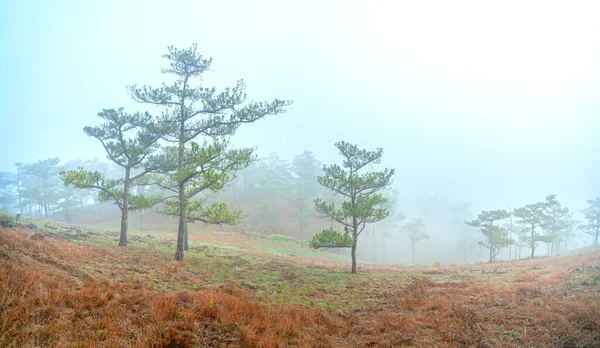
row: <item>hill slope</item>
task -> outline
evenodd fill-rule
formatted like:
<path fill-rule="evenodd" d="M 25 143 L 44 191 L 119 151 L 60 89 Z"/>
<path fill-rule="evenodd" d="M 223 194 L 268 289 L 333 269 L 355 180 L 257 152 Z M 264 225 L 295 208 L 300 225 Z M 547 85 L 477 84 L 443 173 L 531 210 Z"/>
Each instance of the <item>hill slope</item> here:
<path fill-rule="evenodd" d="M 162 346 L 177 347 L 210 346 L 253 347 L 297 346 L 337 347 L 466 346 L 497 347 L 531 346 L 600 347 L 600 254 L 596 252 L 571 257 L 487 265 L 387 271 L 365 271 L 357 275 L 350 275 L 336 268 L 298 265 L 286 259 L 266 258 L 224 246 L 193 242 L 184 262 L 172 261 L 172 239 L 132 235 L 132 245 L 126 248 L 113 246 L 115 235 L 87 227 L 55 224 L 39 229 L 0 229 L 0 282 L 3 294 L 0 300 L 0 347 L 51 346 Z"/>

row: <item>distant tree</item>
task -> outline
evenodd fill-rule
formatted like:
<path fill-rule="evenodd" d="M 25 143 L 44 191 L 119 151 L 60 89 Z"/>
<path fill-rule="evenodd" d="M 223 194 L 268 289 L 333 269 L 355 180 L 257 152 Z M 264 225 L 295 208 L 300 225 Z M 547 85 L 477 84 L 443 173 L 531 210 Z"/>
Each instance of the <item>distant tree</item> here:
<path fill-rule="evenodd" d="M 568 217 L 568 222 L 565 227 L 561 232 L 562 239 L 564 240 L 564 251 L 568 251 L 569 249 L 569 242 L 570 238 L 575 236 L 574 230 L 578 227 L 580 221 L 572 219 L 573 213 L 570 213 Z"/>
<path fill-rule="evenodd" d="M 332 229 L 323 231 L 316 234 L 311 241 L 311 248 L 339 248 L 350 247 L 352 258 L 352 273 L 356 274 L 356 250 L 358 238 L 368 223 L 373 223 L 383 220 L 389 215 L 388 211 L 381 207 L 387 200 L 380 192 L 391 185 L 394 171 L 387 168 L 380 172 L 374 172 L 358 173 L 367 166 L 380 163 L 383 152 L 381 148 L 374 151 L 361 150 L 355 145 L 342 141 L 335 144 L 343 158 L 342 167 L 335 165 L 323 166 L 324 176 L 319 176 L 317 180 L 324 187 L 344 197 L 345 199 L 340 208 L 334 204 L 317 198 L 315 202 L 317 211 L 343 225 L 345 230 L 343 234 Z"/>
<path fill-rule="evenodd" d="M 257 160 L 258 161 L 252 161 L 248 167 L 241 169 L 233 180 L 231 180 L 231 186 L 234 191 L 238 187 L 242 192 L 242 196 L 251 201 L 255 201 L 261 199 L 259 190 L 260 188 L 260 182 L 267 172 L 268 168 L 264 164 Z"/>
<path fill-rule="evenodd" d="M 450 211 L 452 215 L 450 223 L 449 221 L 451 232 L 459 238 L 458 244 L 462 251 L 464 262 L 468 263 L 468 251 L 474 246 L 476 239 L 476 235 L 472 228 L 470 228 L 464 224 L 464 221 L 471 218 L 470 205 L 463 202 L 455 202 L 450 205 Z"/>
<path fill-rule="evenodd" d="M 17 183 L 17 179 L 14 173 L 6 172 L 0 172 L 0 210 L 7 211 L 12 211 L 15 206 L 16 196 Z"/>
<path fill-rule="evenodd" d="M 314 199 L 318 196 L 322 189 L 316 178 L 322 174 L 322 164 L 317 160 L 315 158 L 312 152 L 305 150 L 302 154 L 294 156 L 291 166 L 292 171 L 296 177 L 296 190 L 310 199 Z"/>
<path fill-rule="evenodd" d="M 165 213 L 179 215 L 179 223 L 175 259 L 181 261 L 184 257 L 184 250 L 187 233 L 187 225 L 190 220 L 208 223 L 218 223 L 225 220 L 229 223 L 235 223 L 240 214 L 227 212 L 227 205 L 215 203 L 210 207 L 203 206 L 204 199 L 192 201 L 192 198 L 206 190 L 217 191 L 222 189 L 225 183 L 232 179 L 232 174 L 249 165 L 252 158 L 252 149 L 230 151 L 224 138 L 232 136 L 241 124 L 254 122 L 268 115 L 273 115 L 285 112 L 285 107 L 291 105 L 290 101 L 282 100 L 260 103 L 252 102 L 246 103 L 245 84 L 240 80 L 234 88 L 226 88 L 224 92 L 217 93 L 215 88 L 193 87 L 193 81 L 211 68 L 212 59 L 205 59 L 197 52 L 197 46 L 193 44 L 192 48 L 180 50 L 171 46 L 163 57 L 169 60 L 169 67 L 162 70 L 163 73 L 174 75 L 176 80 L 172 85 L 157 88 L 132 86 L 128 89 L 134 100 L 143 103 L 165 107 L 159 121 L 163 128 L 161 136 L 165 141 L 176 144 L 173 158 L 163 162 L 162 173 L 166 175 L 169 182 L 166 186 L 172 189 L 174 185 L 178 195 L 166 201 Z M 194 139 L 201 136 L 212 139 L 212 143 L 204 142 L 202 148 Z M 224 161 L 235 164 L 222 171 L 219 164 Z M 208 163 L 211 169 L 205 168 Z"/>
<path fill-rule="evenodd" d="M 493 263 L 500 250 L 510 244 L 511 241 L 508 237 L 508 231 L 503 227 L 494 224 L 494 222 L 503 220 L 509 218 L 510 213 L 505 210 L 493 210 L 491 211 L 482 211 L 478 216 L 476 220 L 464 222 L 468 225 L 474 227 L 479 227 L 484 239 L 478 243 L 484 247 L 490 250 L 488 262 Z"/>
<path fill-rule="evenodd" d="M 431 237 L 425 233 L 425 224 L 423 220 L 419 218 L 417 218 L 403 225 L 403 230 L 411 241 L 412 247 L 411 249 L 412 251 L 411 263 L 414 264 L 415 262 L 415 243 L 422 240 L 428 239 Z"/>
<path fill-rule="evenodd" d="M 378 225 L 381 229 L 381 239 L 382 265 L 386 263 L 385 259 L 386 251 L 386 238 L 392 235 L 390 231 L 395 229 L 399 223 L 405 219 L 405 215 L 397 209 L 400 198 L 400 192 L 396 189 L 384 191 L 382 194 L 387 201 L 380 206 L 389 212 L 389 216 L 379 223 L 373 225 L 373 230 L 374 252 L 375 250 L 375 226 Z"/>
<path fill-rule="evenodd" d="M 508 223 L 505 226 L 506 229 L 508 233 L 508 237 L 511 242 L 508 246 L 509 248 L 509 259 L 510 261 L 513 257 L 512 252 L 512 247 L 514 244 L 515 248 L 515 255 L 514 255 L 516 258 L 516 238 L 519 236 L 522 229 L 513 223 L 513 213 L 509 210 L 510 214 Z"/>
<path fill-rule="evenodd" d="M 301 247 L 304 247 L 304 233 L 307 226 L 308 220 L 307 214 L 308 206 L 308 201 L 305 194 L 298 192 L 295 198 L 296 220 L 299 226 L 300 234 Z"/>
<path fill-rule="evenodd" d="M 77 207 L 81 206 L 77 192 L 82 190 L 76 190 L 72 187 L 66 187 L 60 191 L 60 196 L 61 198 L 58 204 L 60 211 L 68 223 L 71 223 L 74 216 L 75 210 Z"/>
<path fill-rule="evenodd" d="M 27 164 L 18 162 L 14 164 L 17 168 L 17 190 L 19 209 L 19 213 L 22 215 L 26 213 L 30 215 L 35 215 L 36 213 L 40 216 L 43 216 L 43 209 L 33 199 L 35 198 L 36 188 L 38 186 L 39 182 L 38 178 L 27 174 L 26 167 L 32 163 Z"/>
<path fill-rule="evenodd" d="M 125 247 L 128 243 L 127 239 L 128 225 L 128 212 L 136 208 L 135 203 L 146 203 L 143 198 L 131 195 L 130 191 L 133 184 L 153 169 L 146 169 L 132 176 L 132 171 L 144 166 L 148 157 L 157 149 L 158 136 L 150 115 L 146 113 L 139 113 L 131 114 L 125 113 L 123 107 L 117 110 L 111 109 L 105 109 L 97 115 L 105 122 L 101 125 L 96 127 L 85 126 L 84 131 L 88 136 L 96 138 L 103 146 L 107 154 L 107 158 L 124 170 L 124 175 L 118 179 L 108 179 L 102 172 L 86 170 L 81 167 L 77 170 L 61 171 L 60 176 L 66 186 L 71 185 L 80 189 L 91 189 L 100 191 L 100 202 L 110 202 L 118 206 L 121 211 L 121 221 L 119 245 Z"/>
<path fill-rule="evenodd" d="M 266 172 L 259 183 L 263 188 L 265 196 L 277 197 L 289 194 L 294 187 L 294 179 L 291 172 L 291 166 L 289 162 L 284 159 L 281 159 L 276 153 L 272 153 L 267 157 L 261 160 L 261 164 L 266 167 Z"/>
<path fill-rule="evenodd" d="M 318 197 L 322 189 L 317 180 L 317 176 L 322 175 L 321 163 L 315 159 L 313 153 L 306 150 L 301 154 L 295 156 L 291 164 L 291 169 L 295 177 L 295 198 L 294 200 L 296 213 L 295 216 L 299 226 L 300 231 L 301 247 L 303 247 L 304 241 L 304 233 L 307 226 L 308 218 L 307 212 L 309 208 L 309 202 Z"/>
<path fill-rule="evenodd" d="M 262 200 L 258 207 L 257 213 L 260 226 L 263 231 L 267 231 L 272 232 L 275 228 L 280 219 L 280 215 L 275 208 L 276 206 L 275 202 L 271 198 L 266 200 Z"/>
<path fill-rule="evenodd" d="M 527 240 L 530 232 L 527 226 L 521 226 L 519 227 L 515 226 L 515 231 L 518 238 L 514 240 L 513 241 L 514 246 L 515 244 L 516 251 L 515 251 L 517 259 L 521 260 L 521 251 L 525 248 L 529 247 L 529 243 L 527 243 Z"/>
<path fill-rule="evenodd" d="M 546 214 L 547 204 L 544 202 L 539 202 L 534 204 L 530 204 L 514 210 L 513 215 L 519 219 L 517 222 L 529 227 L 529 234 L 521 236 L 531 249 L 531 258 L 533 258 L 535 254 L 535 250 L 537 246 L 537 242 L 548 242 L 552 238 L 539 233 L 536 229 L 541 228 L 546 220 Z"/>
<path fill-rule="evenodd" d="M 561 239 L 570 233 L 567 231 L 572 231 L 577 222 L 572 219 L 573 215 L 567 207 L 562 207 L 561 203 L 556 199 L 556 195 L 548 195 L 545 202 L 546 206 L 542 227 L 546 232 L 545 240 L 551 245 L 552 249 L 549 254 L 553 255 L 557 252 L 559 248 L 554 246 L 560 243 Z"/>
<path fill-rule="evenodd" d="M 17 162 L 13 165 L 15 165 L 17 169 L 16 182 L 18 205 L 19 214 L 23 215 L 23 189 L 22 185 L 23 167 L 23 163 L 19 162 Z"/>
<path fill-rule="evenodd" d="M 584 217 L 587 221 L 587 223 L 578 226 L 579 230 L 591 236 L 593 241 L 592 245 L 597 245 L 599 241 L 600 231 L 600 196 L 595 198 L 587 201 L 588 207 L 582 210 Z"/>
<path fill-rule="evenodd" d="M 290 169 L 290 165 L 286 160 L 282 159 L 275 153 L 271 153 L 268 157 L 259 160 L 261 168 L 263 174 L 257 182 L 261 203 L 257 212 L 257 216 L 261 224 L 262 228 L 271 231 L 275 228 L 280 218 L 279 213 L 275 208 L 277 206 L 277 202 L 286 198 L 290 201 L 290 196 L 294 187 L 294 181 Z"/>
<path fill-rule="evenodd" d="M 459 217 L 457 216 L 451 224 L 451 228 L 452 232 L 460 238 L 458 242 L 459 246 L 462 250 L 463 258 L 464 263 L 468 263 L 469 255 L 469 250 L 473 248 L 477 243 L 477 236 L 473 229 L 468 227 L 464 223 L 464 217 Z"/>
<path fill-rule="evenodd" d="M 57 208 L 59 199 L 60 181 L 58 174 L 58 165 L 61 160 L 57 157 L 38 161 L 24 166 L 23 169 L 24 174 L 29 177 L 28 184 L 23 192 L 23 196 L 32 203 L 39 206 L 42 215 L 45 219 Z"/>

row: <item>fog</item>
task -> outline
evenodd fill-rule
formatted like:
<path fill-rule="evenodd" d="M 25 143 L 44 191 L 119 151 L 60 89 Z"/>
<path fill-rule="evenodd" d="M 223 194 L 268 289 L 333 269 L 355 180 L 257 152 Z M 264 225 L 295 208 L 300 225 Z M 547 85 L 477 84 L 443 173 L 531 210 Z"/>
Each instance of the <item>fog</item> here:
<path fill-rule="evenodd" d="M 106 157 L 101 145 L 83 133 L 83 126 L 99 124 L 96 114 L 104 108 L 124 107 L 129 111 L 160 112 L 132 101 L 124 87 L 135 84 L 159 85 L 166 80 L 160 72 L 168 45 L 185 48 L 196 42 L 200 53 L 213 59 L 213 71 L 203 76 L 203 85 L 222 88 L 244 78 L 250 100 L 291 99 L 295 103 L 285 113 L 242 126 L 231 141 L 238 147 L 256 147 L 259 158 L 275 153 L 288 162 L 307 149 L 323 164 L 342 163 L 333 143 L 344 140 L 367 149 L 384 148 L 381 168 L 395 168 L 393 187 L 399 191 L 399 209 L 409 218 L 421 216 L 416 202 L 434 196 L 450 203 L 464 202 L 470 206 L 465 219 L 473 219 L 482 210 L 513 208 L 542 200 L 552 193 L 580 219 L 587 200 L 600 195 L 597 133 L 600 129 L 600 21 L 596 20 L 600 5 L 593 1 L 565 3 L 507 1 L 495 4 L 477 1 L 431 2 L 301 1 L 296 3 L 276 1 L 191 1 L 187 2 L 117 1 L 90 2 L 66 1 L 1 2 L 0 7 L 0 120 L 2 126 L 0 172 L 15 172 L 14 163 L 60 156 L 62 162 Z M 428 231 L 437 237 L 417 244 L 429 251 L 421 262 L 440 260 L 459 262 L 463 259 L 443 256 L 440 245 L 454 245 L 461 239 L 450 237 L 452 217 L 429 223 Z M 411 248 L 406 238 L 399 233 L 388 240 L 389 262 L 410 262 L 406 253 Z M 368 237 L 361 236 L 362 259 L 381 257 Z M 473 255 L 482 251 L 475 245 L 470 249 Z M 580 246 L 590 242 L 581 236 Z"/>

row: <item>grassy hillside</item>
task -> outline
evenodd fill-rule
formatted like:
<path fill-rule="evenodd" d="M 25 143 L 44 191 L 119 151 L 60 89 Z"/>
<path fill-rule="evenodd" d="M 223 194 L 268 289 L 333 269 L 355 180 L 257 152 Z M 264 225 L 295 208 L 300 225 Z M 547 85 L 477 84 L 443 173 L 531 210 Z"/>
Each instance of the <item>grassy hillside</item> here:
<path fill-rule="evenodd" d="M 600 345 L 600 253 L 592 252 L 577 256 L 487 265 L 470 265 L 421 269 L 363 269 L 359 275 L 347 274 L 347 264 L 325 256 L 313 262 L 279 252 L 286 248 L 272 241 L 273 250 L 261 251 L 240 245 L 194 240 L 184 262 L 172 261 L 174 239 L 134 233 L 128 248 L 115 247 L 116 233 L 88 227 L 36 221 L 40 229 L 0 229 L 0 282 L 3 292 L 0 300 L 0 347 L 95 347 L 99 346 L 180 347 L 283 347 L 287 346 L 348 347 L 380 346 L 457 347 L 467 346 L 490 347 L 596 347 Z M 249 245 L 267 245 L 271 242 L 248 239 Z"/>
<path fill-rule="evenodd" d="M 237 224 L 232 226 L 221 225 L 188 224 L 191 239 L 213 240 L 217 238 L 220 243 L 236 244 L 228 241 L 232 235 L 223 232 L 234 232 L 248 235 L 254 233 L 287 235 L 299 238 L 300 234 L 294 208 L 290 202 L 280 201 L 272 207 L 279 220 L 270 228 L 265 228 L 260 222 L 260 209 L 258 205 L 250 201 L 223 198 L 242 210 L 246 216 Z M 404 263 L 408 265 L 411 261 L 410 241 L 398 230 L 385 230 L 391 235 L 384 241 L 382 237 L 383 228 L 377 226 L 373 234 L 373 226 L 369 226 L 360 237 L 356 256 L 364 263 L 383 264 Z M 440 229 L 443 236 L 418 243 L 417 250 L 416 263 L 431 264 L 438 262 L 449 264 L 463 261 L 463 241 L 456 240 L 456 236 L 443 234 L 445 226 Z M 92 205 L 73 211 L 71 223 L 116 231 L 120 228 L 120 210 L 113 205 Z M 146 210 L 143 216 L 143 232 L 141 228 L 142 215 L 139 211 L 130 212 L 129 221 L 129 232 L 176 237 L 178 223 L 177 219 L 158 214 L 151 210 Z M 331 222 L 312 212 L 307 212 L 307 224 L 303 238 L 308 241 L 313 234 L 331 226 Z M 486 259 L 486 252 L 479 248 L 469 250 L 469 260 L 473 261 Z M 56 214 L 50 218 L 56 221 L 67 222 L 62 214 Z M 347 250 L 332 250 L 334 256 L 347 254 Z M 334 228 L 343 229 L 334 224 Z"/>
<path fill-rule="evenodd" d="M 259 206 L 255 202 L 235 201 L 232 205 L 242 210 L 245 215 L 238 224 L 231 226 L 207 226 L 190 224 L 190 232 L 211 230 L 241 232 L 246 231 L 260 231 L 267 234 L 274 233 L 300 237 L 299 225 L 295 218 L 295 212 L 290 202 L 285 201 L 277 202 L 273 208 L 275 214 L 278 218 L 271 228 L 264 228 L 260 222 L 261 214 Z M 120 227 L 120 211 L 116 206 L 105 204 L 91 205 L 75 209 L 71 214 L 71 223 L 77 224 L 116 229 Z M 146 209 L 143 218 L 144 230 L 153 231 L 169 231 L 176 232 L 178 220 L 158 214 L 151 209 Z M 306 238 L 320 230 L 330 227 L 331 223 L 316 214 L 313 209 L 306 213 L 307 217 Z M 132 211 L 130 215 L 130 230 L 140 232 L 142 223 L 141 211 Z M 50 218 L 56 221 L 67 222 L 62 213 L 58 213 Z"/>

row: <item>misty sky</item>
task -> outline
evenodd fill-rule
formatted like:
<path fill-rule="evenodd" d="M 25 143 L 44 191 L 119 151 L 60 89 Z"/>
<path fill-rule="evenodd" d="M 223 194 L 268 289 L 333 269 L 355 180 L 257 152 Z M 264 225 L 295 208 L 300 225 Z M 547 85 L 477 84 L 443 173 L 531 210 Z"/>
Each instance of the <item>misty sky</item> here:
<path fill-rule="evenodd" d="M 553 192 L 571 208 L 581 209 L 585 199 L 600 195 L 598 155 L 600 124 L 600 4 L 596 1 L 505 1 L 493 3 L 480 1 L 188 1 L 5 1 L 0 1 L 0 95 L 1 147 L 0 171 L 12 171 L 14 161 L 29 162 L 58 155 L 63 160 L 105 157 L 100 143 L 82 133 L 83 126 L 98 124 L 96 114 L 103 109 L 124 106 L 129 112 L 143 109 L 128 97 L 125 86 L 135 84 L 157 85 L 167 78 L 159 73 L 167 46 L 187 47 L 195 42 L 204 56 L 214 58 L 213 71 L 204 75 L 205 86 L 232 86 L 239 77 L 247 82 L 249 99 L 285 98 L 295 100 L 287 113 L 241 127 L 233 142 L 240 146 L 256 146 L 260 156 L 275 152 L 288 159 L 307 148 L 325 163 L 339 160 L 332 144 L 343 139 L 367 148 L 384 147 L 383 165 L 396 168 L 395 185 L 408 195 L 438 194 L 472 203 L 474 209 L 496 209 L 536 202 Z"/>

